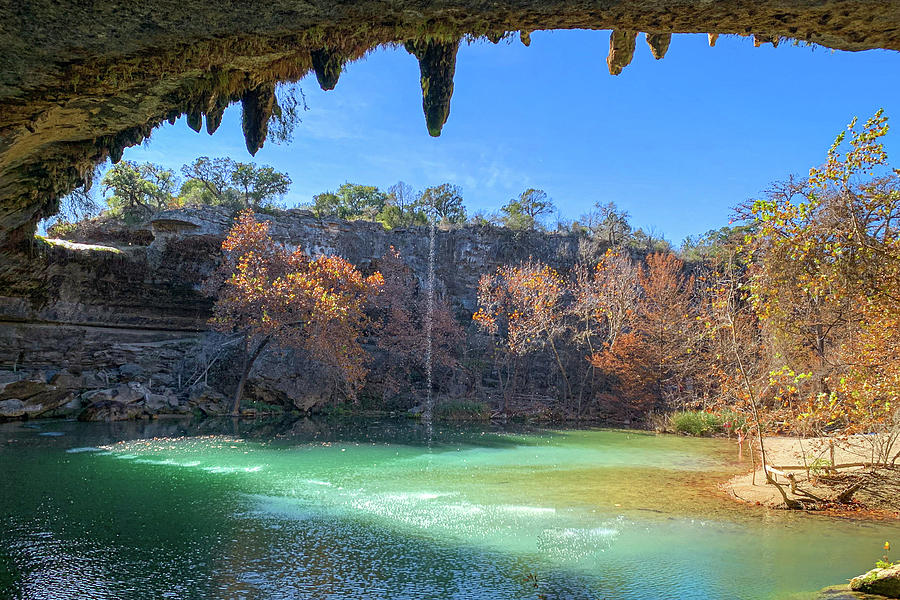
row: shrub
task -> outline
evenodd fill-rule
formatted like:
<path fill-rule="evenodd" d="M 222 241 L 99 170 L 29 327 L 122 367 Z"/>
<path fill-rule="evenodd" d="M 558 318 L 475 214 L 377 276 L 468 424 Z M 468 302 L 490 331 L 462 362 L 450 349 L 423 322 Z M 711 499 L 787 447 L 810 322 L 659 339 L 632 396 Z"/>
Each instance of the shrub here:
<path fill-rule="evenodd" d="M 724 431 L 724 425 L 726 421 L 721 415 L 702 411 L 685 411 L 676 413 L 671 416 L 671 424 L 676 433 L 683 433 L 696 436 L 705 436 Z"/>
<path fill-rule="evenodd" d="M 464 400 L 458 400 L 445 402 L 434 407 L 434 417 L 446 420 L 486 420 L 490 418 L 491 411 L 487 405 L 481 402 Z"/>

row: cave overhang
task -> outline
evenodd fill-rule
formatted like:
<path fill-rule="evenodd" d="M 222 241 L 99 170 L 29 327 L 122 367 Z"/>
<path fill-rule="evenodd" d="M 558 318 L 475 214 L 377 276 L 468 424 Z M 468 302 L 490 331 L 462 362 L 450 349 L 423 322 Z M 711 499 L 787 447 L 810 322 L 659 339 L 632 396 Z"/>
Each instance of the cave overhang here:
<path fill-rule="evenodd" d="M 159 124 L 187 114 L 190 127 L 215 132 L 225 107 L 238 101 L 243 106 L 243 128 L 249 153 L 255 153 L 266 141 L 268 121 L 277 109 L 275 84 L 298 80 L 313 70 L 324 90 L 337 86 L 343 65 L 386 43 L 402 45 L 419 60 L 426 128 L 431 135 L 439 135 L 449 115 L 457 48 L 462 40 L 485 37 L 494 42 L 515 35 L 527 46 L 532 31 L 552 29 L 612 29 L 607 63 L 613 76 L 628 67 L 641 31 L 655 58 L 663 58 L 673 33 L 708 33 L 712 45 L 720 33 L 753 36 L 756 45 L 792 40 L 852 51 L 880 48 L 900 51 L 900 0 L 499 0 L 489 3 L 472 0 L 362 0 L 350 2 L 278 0 L 219 3 L 206 0 L 94 0 L 90 8 L 47 0 L 0 4 L 0 188 L 0 252 L 20 249 L 32 236 L 38 221 L 57 212 L 59 198 L 89 180 L 95 165 L 106 160 L 119 161 L 125 148 L 143 142 Z"/>

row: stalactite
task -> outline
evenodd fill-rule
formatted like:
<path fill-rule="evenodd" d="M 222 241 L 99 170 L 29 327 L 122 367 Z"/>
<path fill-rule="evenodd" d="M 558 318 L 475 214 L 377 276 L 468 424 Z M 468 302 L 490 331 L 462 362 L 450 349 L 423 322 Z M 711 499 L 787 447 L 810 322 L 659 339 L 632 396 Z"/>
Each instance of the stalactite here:
<path fill-rule="evenodd" d="M 486 38 L 494 44 L 498 44 L 503 38 L 505 34 L 505 31 L 498 32 L 494 31 L 486 33 Z"/>
<path fill-rule="evenodd" d="M 314 70 L 321 89 L 327 91 L 332 90 L 336 87 L 344 65 L 346 61 L 342 55 L 323 47 L 322 49 L 314 50 L 310 53 Z"/>
<path fill-rule="evenodd" d="M 227 98 L 216 97 L 210 104 L 210 106 L 206 114 L 206 129 L 208 134 L 211 135 L 216 131 L 221 124 L 225 110 L 229 103 Z"/>
<path fill-rule="evenodd" d="M 255 155 L 263 146 L 268 130 L 268 123 L 273 113 L 275 102 L 275 83 L 264 83 L 255 88 L 244 93 L 241 99 L 243 113 L 242 126 L 247 148 L 251 155 Z"/>
<path fill-rule="evenodd" d="M 432 39 L 406 42 L 405 48 L 419 60 L 424 113 L 429 134 L 434 137 L 438 137 L 449 116 L 457 53 L 460 42 L 459 38 L 447 41 Z"/>
<path fill-rule="evenodd" d="M 625 67 L 632 61 L 635 50 L 637 32 L 628 30 L 612 30 L 610 37 L 610 48 L 607 62 L 610 74 L 615 75 L 619 75 Z"/>
<path fill-rule="evenodd" d="M 531 45 L 531 33 L 533 32 L 522 30 L 524 31 L 520 31 L 520 40 L 523 45 L 527 47 Z"/>
<path fill-rule="evenodd" d="M 670 45 L 672 34 L 656 34 L 646 33 L 645 35 L 647 43 L 651 50 L 652 55 L 658 60 L 664 57 Z"/>
<path fill-rule="evenodd" d="M 186 121 L 189 128 L 199 133 L 203 125 L 202 118 L 202 113 L 198 110 L 191 110 L 187 115 Z"/>
<path fill-rule="evenodd" d="M 777 47 L 779 43 L 779 39 L 778 36 L 772 36 L 761 34 L 753 34 L 753 41 L 754 47 L 760 47 L 762 44 L 769 43 L 773 45 L 773 47 Z"/>
<path fill-rule="evenodd" d="M 708 42 L 710 47 L 715 47 L 719 34 L 715 33 L 708 33 Z"/>

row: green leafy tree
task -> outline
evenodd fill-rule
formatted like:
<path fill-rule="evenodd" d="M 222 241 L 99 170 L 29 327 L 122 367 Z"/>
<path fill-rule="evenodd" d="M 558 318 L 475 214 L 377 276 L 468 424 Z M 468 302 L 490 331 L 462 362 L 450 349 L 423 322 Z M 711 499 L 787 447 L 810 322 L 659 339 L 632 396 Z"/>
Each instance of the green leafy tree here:
<path fill-rule="evenodd" d="M 427 218 L 421 204 L 421 193 L 416 193 L 411 186 L 401 181 L 389 188 L 384 209 L 377 215 L 377 220 L 383 224 L 388 230 L 397 227 L 427 224 Z"/>
<path fill-rule="evenodd" d="M 283 197 L 289 190 L 292 182 L 288 175 L 277 171 L 269 166 L 258 167 L 251 163 L 234 163 L 234 168 L 231 174 L 231 181 L 240 192 L 245 208 L 257 208 L 271 204 L 274 199 Z"/>
<path fill-rule="evenodd" d="M 463 204 L 461 189 L 457 186 L 446 183 L 438 186 L 426 188 L 422 193 L 419 203 L 421 207 L 438 221 L 455 224 L 466 222 L 466 211 Z"/>
<path fill-rule="evenodd" d="M 554 206 L 552 201 L 543 190 L 530 188 L 520 194 L 518 198 L 511 201 L 501 208 L 501 223 L 508 228 L 519 230 L 534 230 L 540 228 L 542 219 L 553 212 Z"/>
<path fill-rule="evenodd" d="M 228 158 L 220 158 L 198 157 L 194 162 L 182 167 L 182 173 L 187 178 L 181 189 L 180 195 L 185 203 L 192 203 L 228 206 L 234 208 L 259 208 L 268 206 L 288 192 L 292 182 L 289 176 L 269 166 L 259 167 L 252 163 L 240 163 Z"/>
<path fill-rule="evenodd" d="M 312 209 L 318 217 L 336 217 L 344 219 L 360 219 L 375 220 L 385 207 L 389 197 L 375 186 L 367 186 L 348 182 L 341 185 L 336 192 L 326 192 L 314 196 Z"/>
<path fill-rule="evenodd" d="M 115 165 L 103 176 L 102 183 L 105 192 L 113 192 L 106 200 L 113 212 L 129 217 L 138 216 L 147 216 L 158 210 L 165 209 L 173 203 L 173 193 L 176 183 L 175 177 L 173 172 L 151 163 L 140 164 L 133 161 L 122 161 Z"/>

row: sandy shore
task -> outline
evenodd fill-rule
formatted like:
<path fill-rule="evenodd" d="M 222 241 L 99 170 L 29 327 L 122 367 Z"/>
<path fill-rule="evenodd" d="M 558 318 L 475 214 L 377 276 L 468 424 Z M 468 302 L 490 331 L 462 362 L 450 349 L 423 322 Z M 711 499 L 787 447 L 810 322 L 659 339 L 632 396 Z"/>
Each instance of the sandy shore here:
<path fill-rule="evenodd" d="M 832 500 L 843 490 L 856 481 L 865 479 L 846 508 L 853 510 L 868 510 L 886 512 L 889 517 L 893 512 L 900 519 L 900 469 L 882 469 L 870 476 L 871 469 L 861 465 L 871 463 L 873 459 L 872 436 L 851 436 L 845 440 L 833 441 L 829 438 L 767 437 L 764 441 L 768 465 L 778 471 L 774 476 L 790 498 L 802 501 L 810 507 L 815 504 L 804 492 L 825 500 Z M 784 501 L 776 486 L 768 485 L 761 467 L 757 443 L 751 451 L 749 446 L 750 440 L 745 440 L 741 451 L 746 459 L 751 453 L 756 469 L 733 478 L 721 486 L 723 491 L 734 499 L 748 503 L 780 508 L 784 508 Z M 799 493 L 792 493 L 788 473 L 794 476 Z M 830 465 L 838 465 L 837 475 L 829 469 Z M 829 507 L 827 501 L 818 508 Z M 840 506 L 829 508 L 840 510 Z"/>

